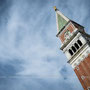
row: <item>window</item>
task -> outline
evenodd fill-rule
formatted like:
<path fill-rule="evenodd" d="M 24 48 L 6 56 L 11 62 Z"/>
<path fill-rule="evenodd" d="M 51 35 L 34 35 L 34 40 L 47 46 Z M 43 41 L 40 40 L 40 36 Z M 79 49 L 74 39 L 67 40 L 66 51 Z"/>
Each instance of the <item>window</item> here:
<path fill-rule="evenodd" d="M 70 56 L 71 55 L 73 55 L 73 53 L 71 49 L 69 49 Z"/>
<path fill-rule="evenodd" d="M 74 45 L 67 51 L 69 52 L 71 56 L 80 48 L 80 46 L 84 45 L 83 44 L 80 40 L 76 40 L 78 41 L 74 43 Z"/>
<path fill-rule="evenodd" d="M 76 69 L 79 70 L 79 67 L 77 65 Z"/>
<path fill-rule="evenodd" d="M 84 80 L 85 78 L 85 76 L 81 76 L 81 79 Z"/>
<path fill-rule="evenodd" d="M 79 49 L 79 47 L 77 43 L 76 43 L 73 45 L 77 48 L 75 49 Z"/>
<path fill-rule="evenodd" d="M 82 42 L 79 40 L 77 40 L 78 44 L 81 46 L 82 46 Z"/>
<path fill-rule="evenodd" d="M 76 52 L 76 48 L 73 46 L 72 45 L 72 49 L 75 53 Z"/>

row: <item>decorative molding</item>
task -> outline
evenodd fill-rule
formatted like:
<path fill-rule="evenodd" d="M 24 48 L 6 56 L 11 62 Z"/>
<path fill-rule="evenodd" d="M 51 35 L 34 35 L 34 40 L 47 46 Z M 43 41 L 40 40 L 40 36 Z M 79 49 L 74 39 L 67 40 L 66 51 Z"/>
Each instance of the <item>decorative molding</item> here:
<path fill-rule="evenodd" d="M 74 60 L 72 61 L 74 62 L 70 62 L 71 65 L 73 69 L 80 64 L 80 62 L 84 60 L 86 58 L 87 58 L 90 53 L 90 47 L 88 47 L 86 51 L 85 51 L 81 54 L 78 56 L 79 57 Z"/>
<path fill-rule="evenodd" d="M 64 53 L 68 47 L 69 49 L 70 47 L 81 35 L 81 33 L 77 33 L 77 35 L 73 38 L 74 39 L 69 41 L 71 41 L 63 50 Z M 71 38 L 73 35 L 74 34 L 71 34 Z M 62 45 L 61 47 L 63 47 Z M 64 42 L 64 44 L 65 44 L 65 43 Z"/>

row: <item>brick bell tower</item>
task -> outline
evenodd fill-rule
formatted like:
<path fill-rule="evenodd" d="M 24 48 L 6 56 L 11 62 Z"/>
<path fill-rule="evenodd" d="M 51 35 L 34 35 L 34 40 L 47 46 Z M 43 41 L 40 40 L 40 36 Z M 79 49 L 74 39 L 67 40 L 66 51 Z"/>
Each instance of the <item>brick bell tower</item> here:
<path fill-rule="evenodd" d="M 89 35 L 86 33 L 85 32 L 84 27 L 73 21 L 66 17 L 55 7 L 54 7 L 56 14 L 56 20 L 58 32 L 56 36 L 59 37 L 62 43 L 61 47 L 60 48 L 66 56 L 68 60 L 67 62 L 71 65 L 75 72 L 81 84 L 84 89 L 85 90 L 90 90 L 90 35 Z"/>

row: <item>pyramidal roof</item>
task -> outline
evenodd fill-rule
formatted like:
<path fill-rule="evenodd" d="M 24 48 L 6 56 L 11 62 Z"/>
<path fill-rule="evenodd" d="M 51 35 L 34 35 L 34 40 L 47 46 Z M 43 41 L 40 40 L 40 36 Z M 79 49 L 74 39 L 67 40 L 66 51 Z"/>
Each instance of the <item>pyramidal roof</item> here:
<path fill-rule="evenodd" d="M 58 32 L 60 32 L 65 25 L 69 22 L 69 19 L 60 12 L 56 7 L 56 5 L 54 8 L 56 12 L 56 19 Z"/>

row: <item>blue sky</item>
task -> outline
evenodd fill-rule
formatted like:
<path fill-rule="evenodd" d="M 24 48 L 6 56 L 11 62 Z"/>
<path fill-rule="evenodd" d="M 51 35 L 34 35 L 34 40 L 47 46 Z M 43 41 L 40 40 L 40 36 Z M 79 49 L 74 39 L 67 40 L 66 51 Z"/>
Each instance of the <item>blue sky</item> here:
<path fill-rule="evenodd" d="M 85 27 L 86 32 L 90 34 L 90 30 L 89 32 L 90 27 L 89 22 L 90 24 L 90 1 L 88 0 L 0 0 L 0 90 L 83 90 L 83 89 L 73 70 L 69 64 L 67 64 L 67 59 L 63 53 L 59 49 L 61 44 L 59 39 L 56 36 L 57 32 L 56 23 L 56 17 L 54 9 L 53 11 L 53 6 L 57 6 L 57 7 L 64 15 L 77 22 Z"/>

